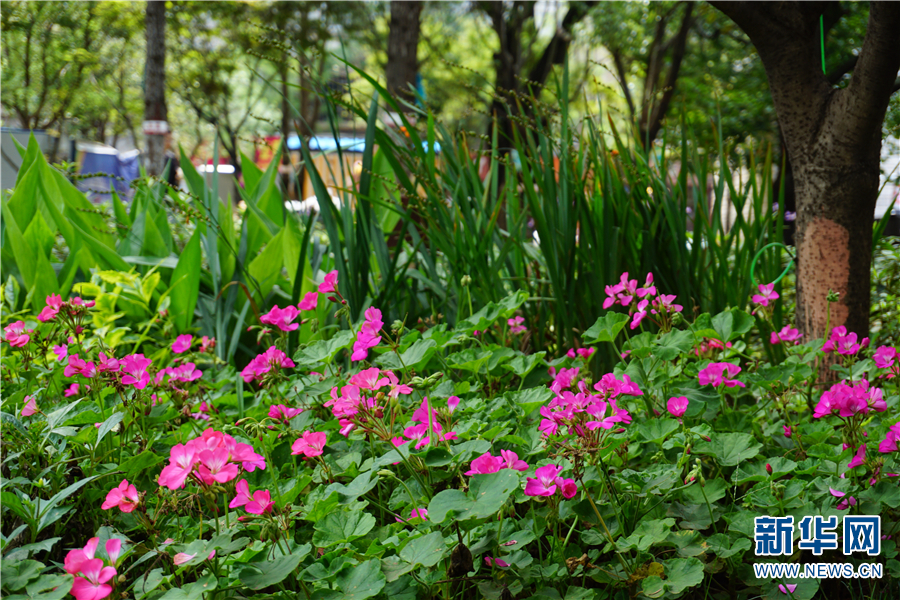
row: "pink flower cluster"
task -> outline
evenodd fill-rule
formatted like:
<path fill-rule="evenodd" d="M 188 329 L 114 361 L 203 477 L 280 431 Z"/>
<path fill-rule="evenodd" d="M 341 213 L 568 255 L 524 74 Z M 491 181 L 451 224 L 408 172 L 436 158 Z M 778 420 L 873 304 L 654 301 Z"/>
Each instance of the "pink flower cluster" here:
<path fill-rule="evenodd" d="M 305 431 L 292 445 L 292 455 L 302 455 L 311 458 L 322 455 L 327 441 L 326 433 L 322 432 L 315 432 Z"/>
<path fill-rule="evenodd" d="M 356 374 L 349 379 L 349 384 L 342 387 L 338 396 L 338 387 L 332 388 L 330 395 L 331 399 L 325 403 L 325 407 L 330 407 L 335 417 L 339 419 L 342 435 L 348 435 L 356 426 L 356 418 L 360 411 L 367 413 L 361 417 L 376 416 L 383 412 L 384 406 L 376 398 L 380 389 L 385 386 L 389 386 L 387 398 L 398 398 L 400 394 L 410 394 L 413 390 L 407 385 L 401 384 L 392 371 L 382 371 L 376 367 L 371 367 Z"/>
<path fill-rule="evenodd" d="M 150 383 L 150 376 L 147 369 L 153 361 L 142 354 L 127 355 L 120 360 L 99 352 L 99 364 L 81 359 L 77 353 L 69 356 L 64 372 L 65 377 L 72 377 L 76 375 L 81 375 L 89 379 L 96 377 L 101 373 L 122 373 L 121 382 L 126 385 L 132 385 L 137 389 L 144 389 Z"/>
<path fill-rule="evenodd" d="M 752 301 L 760 307 L 768 307 L 770 302 L 777 300 L 780 296 L 778 293 L 774 291 L 774 283 L 769 284 L 760 284 L 758 287 L 759 293 L 752 296 Z"/>
<path fill-rule="evenodd" d="M 67 573 L 75 576 L 70 593 L 78 600 L 100 600 L 112 594 L 112 587 L 106 583 L 118 574 L 115 567 L 121 551 L 122 541 L 114 538 L 107 541 L 105 547 L 110 564 L 106 567 L 104 560 L 95 556 L 99 540 L 98 536 L 89 540 L 83 549 L 77 549 L 69 551 L 64 560 L 64 567 Z"/>
<path fill-rule="evenodd" d="M 507 323 L 510 328 L 510 333 L 514 335 L 527 331 L 526 327 L 522 325 L 525 319 L 521 316 L 516 316 L 516 317 L 508 319 Z"/>
<path fill-rule="evenodd" d="M 470 468 L 465 474 L 469 476 L 480 474 L 485 474 L 496 473 L 503 469 L 510 469 L 520 471 L 524 471 L 528 470 L 529 466 L 525 461 L 519 459 L 515 452 L 504 450 L 500 450 L 500 456 L 492 456 L 489 451 L 472 461 Z"/>
<path fill-rule="evenodd" d="M 834 507 L 838 510 L 847 510 L 851 506 L 856 506 L 857 500 L 852 496 L 845 498 L 846 493 L 833 488 L 829 488 L 829 492 L 835 497 L 843 499 Z"/>
<path fill-rule="evenodd" d="M 569 433 L 584 437 L 587 430 L 610 429 L 618 423 L 627 424 L 632 421 L 628 411 L 617 406 L 617 398 L 626 395 L 638 396 L 643 394 L 638 386 L 627 375 L 623 375 L 621 381 L 613 374 L 606 374 L 593 387 L 599 394 L 591 394 L 583 380 L 577 382 L 577 393 L 565 389 L 571 386 L 578 369 L 562 369 L 550 387 L 558 395 L 545 406 L 541 407 L 540 413 L 544 417 L 539 428 L 544 436 L 556 435 L 560 427 L 566 425 Z"/>
<path fill-rule="evenodd" d="M 207 428 L 199 437 L 189 441 L 185 444 L 178 444 L 171 449 L 169 463 L 158 476 L 158 485 L 173 490 L 182 488 L 190 475 L 197 481 L 207 486 L 216 483 L 223 483 L 235 479 L 241 470 L 252 473 L 256 468 L 266 469 L 264 457 L 255 453 L 251 445 L 238 442 L 230 435 Z"/>
<path fill-rule="evenodd" d="M 274 505 L 268 490 L 258 490 L 251 495 L 249 489 L 249 485 L 245 478 L 236 483 L 236 496 L 229 504 L 229 508 L 235 508 L 243 506 L 247 513 L 259 515 L 269 513 Z"/>
<path fill-rule="evenodd" d="M 857 343 L 857 334 L 852 332 L 848 333 L 845 326 L 838 326 L 833 328 L 829 339 L 823 346 L 823 351 L 827 353 L 836 352 L 842 355 L 854 355 L 862 348 L 868 346 L 869 340 L 868 336 L 859 343 Z"/>
<path fill-rule="evenodd" d="M 777 333 L 773 331 L 770 336 L 770 344 L 775 345 L 785 341 L 785 343 L 794 342 L 794 345 L 797 345 L 802 335 L 797 329 L 791 327 L 790 325 L 787 325 Z"/>
<path fill-rule="evenodd" d="M 578 356 L 586 360 L 588 360 L 592 356 L 596 349 L 594 348 L 570 348 L 567 352 L 567 357 L 574 359 Z"/>
<path fill-rule="evenodd" d="M 630 329 L 636 329 L 648 313 L 666 315 L 684 310 L 682 306 L 674 303 L 676 295 L 660 295 L 656 298 L 651 298 L 657 295 L 657 290 L 653 282 L 653 273 L 648 273 L 645 280 L 644 286 L 639 288 L 637 280 L 628 280 L 628 271 L 621 275 L 619 284 L 604 287 L 607 295 L 602 308 L 607 309 L 617 304 L 628 308 L 632 317 Z M 649 305 L 653 308 L 648 311 Z"/>
<path fill-rule="evenodd" d="M 530 496 L 553 496 L 558 490 L 564 498 L 570 499 L 576 495 L 577 491 L 577 485 L 573 479 L 566 479 L 559 477 L 562 468 L 552 464 L 536 469 L 535 478 L 527 478 L 524 494 Z"/>
<path fill-rule="evenodd" d="M 365 320 L 358 333 L 353 348 L 353 352 L 351 356 L 351 361 L 365 360 L 368 356 L 368 350 L 376 346 L 380 343 L 381 339 L 379 332 L 384 325 L 381 310 L 371 307 L 365 311 Z"/>
<path fill-rule="evenodd" d="M 431 435 L 435 434 L 439 441 L 448 441 L 457 439 L 456 432 L 443 433 L 443 427 L 438 419 L 438 414 L 433 405 L 429 407 L 428 397 L 424 397 L 420 406 L 413 414 L 411 419 L 412 423 L 416 423 L 405 428 L 402 436 L 398 436 L 392 439 L 392 443 L 397 447 L 411 441 L 416 441 L 415 448 L 417 450 L 431 443 Z M 448 401 L 448 407 L 451 414 L 459 404 L 459 398 L 451 397 Z"/>
<path fill-rule="evenodd" d="M 39 410 L 37 406 L 36 397 L 31 395 L 25 397 L 25 404 L 20 414 L 24 417 L 32 416 L 34 414 Z"/>
<path fill-rule="evenodd" d="M 890 373 L 886 374 L 885 377 L 892 378 L 900 375 L 900 360 L 896 360 L 898 357 L 898 351 L 894 347 L 886 346 L 881 346 L 873 353 L 873 359 L 876 365 L 880 369 L 890 369 Z"/>
<path fill-rule="evenodd" d="M 699 345 L 699 346 L 694 349 L 695 356 L 711 356 L 716 351 L 732 347 L 732 343 L 728 342 L 724 344 L 720 341 L 714 338 L 704 338 Z"/>
<path fill-rule="evenodd" d="M 175 341 L 172 345 L 172 351 L 177 354 L 185 352 L 189 350 L 192 344 L 193 336 L 189 334 L 178 335 Z"/>
<path fill-rule="evenodd" d="M 78 297 L 74 297 L 65 303 L 59 295 L 51 295 L 46 297 L 46 305 L 38 316 L 38 320 L 42 322 L 50 321 L 55 319 L 63 308 L 67 307 L 70 312 L 77 312 L 95 306 L 95 301 L 85 301 Z"/>
<path fill-rule="evenodd" d="M 157 372 L 154 378 L 154 385 L 158 386 L 168 377 L 167 383 L 171 384 L 175 382 L 189 383 L 202 377 L 202 371 L 198 370 L 193 362 L 188 362 L 174 367 L 167 367 Z"/>
<path fill-rule="evenodd" d="M 743 370 L 737 365 L 730 363 L 720 362 L 722 363 L 712 363 L 700 371 L 698 377 L 700 385 L 713 385 L 715 388 L 723 385 L 730 388 L 735 387 L 746 387 L 745 384 L 737 380 L 731 379 Z"/>
<path fill-rule="evenodd" d="M 263 381 L 267 374 L 274 373 L 273 369 L 293 368 L 295 364 L 284 352 L 272 346 L 262 354 L 256 356 L 241 372 L 242 377 L 247 384 L 253 381 Z"/>
<path fill-rule="evenodd" d="M 890 426 L 885 438 L 879 445 L 878 450 L 883 453 L 896 452 L 898 451 L 898 443 L 900 443 L 900 421 L 894 424 L 895 425 Z"/>
<path fill-rule="evenodd" d="M 271 405 L 268 412 L 268 417 L 286 424 L 294 417 L 303 412 L 303 409 L 299 408 L 290 408 L 283 404 Z"/>
<path fill-rule="evenodd" d="M 869 381 L 861 380 L 856 382 L 844 382 L 838 383 L 822 394 L 813 414 L 813 419 L 836 413 L 842 417 L 849 417 L 859 414 L 865 414 L 871 410 L 882 412 L 888 408 L 883 396 L 883 392 L 880 388 L 870 387 Z"/>

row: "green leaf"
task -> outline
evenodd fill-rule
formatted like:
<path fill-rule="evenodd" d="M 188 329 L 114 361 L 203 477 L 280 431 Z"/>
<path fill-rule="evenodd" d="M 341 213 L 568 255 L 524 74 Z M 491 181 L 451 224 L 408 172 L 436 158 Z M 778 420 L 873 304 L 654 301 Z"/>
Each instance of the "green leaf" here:
<path fill-rule="evenodd" d="M 341 504 L 347 504 L 355 501 L 361 496 L 365 494 L 376 486 L 378 482 L 378 478 L 372 479 L 373 471 L 368 471 L 359 475 L 349 484 L 345 485 L 338 482 L 329 485 L 326 489 L 325 493 L 338 492 Z"/>
<path fill-rule="evenodd" d="M 29 582 L 39 577 L 45 565 L 33 560 L 24 560 L 19 562 L 10 564 L 8 562 L 2 565 L 2 582 L 4 586 L 11 590 L 20 590 L 26 587 Z"/>
<path fill-rule="evenodd" d="M 750 331 L 754 323 L 754 318 L 744 311 L 737 309 L 731 309 L 717 315 L 712 318 L 712 324 L 721 341 L 728 342 L 733 340 Z"/>
<path fill-rule="evenodd" d="M 436 342 L 431 339 L 420 339 L 415 342 L 400 355 L 399 360 L 395 351 L 388 352 L 379 358 L 376 363 L 389 369 L 405 369 L 419 370 L 424 367 L 436 351 Z"/>
<path fill-rule="evenodd" d="M 751 548 L 752 544 L 750 540 L 745 537 L 741 537 L 735 540 L 725 534 L 720 534 L 714 535 L 707 539 L 707 543 L 710 549 L 720 558 L 725 559 Z"/>
<path fill-rule="evenodd" d="M 181 588 L 175 588 L 171 589 L 158 599 L 160 600 L 201 600 L 204 594 L 215 590 L 217 583 L 216 577 L 210 573 L 193 583 L 188 584 Z"/>
<path fill-rule="evenodd" d="M 317 547 L 327 547 L 352 540 L 366 535 L 376 525 L 376 519 L 371 514 L 361 511 L 336 511 L 328 514 L 320 521 L 314 524 L 315 531 L 312 541 Z"/>
<path fill-rule="evenodd" d="M 470 348 L 459 352 L 453 353 L 446 358 L 450 367 L 475 373 L 479 373 L 483 366 L 487 364 L 491 357 L 491 351 L 483 348 Z"/>
<path fill-rule="evenodd" d="M 644 440 L 660 443 L 667 437 L 679 429 L 679 423 L 675 419 L 665 418 L 649 420 L 640 424 L 637 429 L 638 432 Z"/>
<path fill-rule="evenodd" d="M 435 566 L 444 556 L 446 552 L 446 548 L 443 535 L 439 530 L 431 533 L 417 538 L 408 543 L 400 552 L 400 557 L 413 565 L 421 565 L 427 567 Z"/>
<path fill-rule="evenodd" d="M 900 507 L 900 489 L 895 482 L 884 480 L 879 482 L 873 487 L 866 490 L 859 495 L 860 500 L 886 504 L 892 508 L 896 508 Z"/>
<path fill-rule="evenodd" d="M 641 552 L 647 551 L 651 546 L 661 543 L 668 537 L 672 527 L 675 525 L 675 520 L 671 518 L 664 519 L 644 520 L 643 519 L 631 535 L 616 542 L 616 547 L 619 552 L 626 552 L 633 549 L 637 549 Z"/>
<path fill-rule="evenodd" d="M 665 590 L 670 594 L 676 596 L 686 589 L 700 585 L 703 581 L 704 576 L 703 563 L 695 558 L 677 558 L 672 560 L 663 561 L 666 579 L 664 580 Z"/>
<path fill-rule="evenodd" d="M 377 595 L 385 586 L 385 577 L 380 568 L 380 560 L 369 560 L 351 569 L 345 570 L 338 574 L 336 581 L 342 593 L 341 597 L 345 600 L 362 600 Z"/>
<path fill-rule="evenodd" d="M 163 568 L 157 568 L 144 575 L 142 574 L 135 582 L 132 589 L 135 595 L 136 600 L 141 600 L 152 592 L 164 582 L 169 580 L 172 576 L 164 576 Z"/>
<path fill-rule="evenodd" d="M 271 561 L 256 562 L 246 565 L 240 573 L 240 581 L 250 589 L 259 590 L 281 582 L 294 571 L 307 553 L 281 556 Z"/>
<path fill-rule="evenodd" d="M 74 576 L 67 574 L 45 574 L 35 581 L 29 583 L 26 587 L 26 597 L 32 600 L 61 600 L 68 594 L 72 587 L 74 582 Z"/>
<path fill-rule="evenodd" d="M 123 421 L 125 415 L 124 412 L 116 412 L 105 420 L 101 425 L 98 431 L 96 446 L 97 447 L 108 432 L 112 430 L 116 425 Z"/>
<path fill-rule="evenodd" d="M 654 346 L 653 353 L 660 359 L 666 361 L 670 361 L 675 359 L 692 348 L 694 343 L 694 337 L 691 331 L 687 330 L 673 330 L 661 336 Z"/>
<path fill-rule="evenodd" d="M 149 470 L 155 465 L 165 461 L 166 457 L 152 451 L 148 450 L 136 456 L 130 458 L 121 463 L 119 469 L 124 472 L 126 479 L 134 477 L 135 475 Z"/>
<path fill-rule="evenodd" d="M 455 489 L 442 491 L 432 498 L 428 508 L 429 520 L 436 525 L 442 523 L 452 514 L 458 520 L 462 520 L 486 518 L 497 513 L 512 493 L 519 485 L 519 473 L 508 468 L 495 473 L 472 476 L 470 488 L 467 494 Z"/>
<path fill-rule="evenodd" d="M 199 227 L 190 238 L 179 258 L 171 279 L 172 285 L 169 295 L 171 300 L 170 309 L 178 333 L 184 332 L 192 325 L 194 313 L 199 294 L 201 259 L 201 251 L 200 242 L 201 232 Z"/>
<path fill-rule="evenodd" d="M 735 466 L 744 461 L 755 457 L 759 454 L 762 444 L 756 442 L 754 437 L 750 434 L 744 433 L 725 433 L 723 434 L 715 434 L 709 442 L 701 441 L 694 448 L 694 452 L 713 456 L 721 466 Z"/>
<path fill-rule="evenodd" d="M 602 342 L 613 342 L 618 334 L 624 327 L 628 320 L 628 316 L 622 313 L 608 312 L 596 320 L 595 323 L 582 334 L 582 339 L 583 343 L 590 345 Z"/>
<path fill-rule="evenodd" d="M 546 353 L 544 350 L 533 354 L 522 356 L 516 356 L 506 364 L 500 365 L 505 369 L 511 371 L 516 375 L 522 378 L 526 377 L 542 360 Z"/>

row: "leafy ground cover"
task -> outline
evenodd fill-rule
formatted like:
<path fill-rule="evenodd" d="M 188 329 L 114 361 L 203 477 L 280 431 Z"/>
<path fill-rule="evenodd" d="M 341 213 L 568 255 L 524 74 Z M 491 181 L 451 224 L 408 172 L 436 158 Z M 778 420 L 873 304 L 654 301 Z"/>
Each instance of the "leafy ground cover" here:
<path fill-rule="evenodd" d="M 319 286 L 284 308 L 276 306 L 249 326 L 258 343 L 256 356 L 242 370 L 218 357 L 216 339 L 181 333 L 167 314 L 146 334 L 113 334 L 115 316 L 142 301 L 157 306 L 152 276 L 95 270 L 91 282 L 77 283 L 67 298 L 52 294 L 39 314 L 20 314 L 5 327 L 2 348 L 2 590 L 7 598 L 145 599 L 226 598 L 566 598 L 692 597 L 743 598 L 881 597 L 900 573 L 896 544 L 900 506 L 898 447 L 900 440 L 900 359 L 894 346 L 871 343 L 835 326 L 825 340 L 803 340 L 795 329 L 771 327 L 775 287 L 762 285 L 749 301 L 753 314 L 737 309 L 687 318 L 676 297 L 655 286 L 652 274 L 622 277 L 606 286 L 604 309 L 573 347 L 557 356 L 518 350 L 527 293 L 518 291 L 448 324 L 385 323 L 381 306 L 371 306 L 353 320 L 335 271 L 318 274 Z M 878 514 L 881 536 L 878 554 L 807 550 L 799 527 L 787 556 L 756 557 L 756 517 L 837 517 Z M 882 579 L 758 579 L 754 562 L 880 564 Z M 600 347 L 621 358 L 611 372 L 596 372 Z M 292 333 L 317 330 L 321 338 L 289 351 Z M 897 333 L 896 312 L 885 311 L 880 326 L 886 340 Z M 339 326 L 319 325 L 322 311 L 333 313 Z M 14 312 L 16 298 L 3 298 Z"/>

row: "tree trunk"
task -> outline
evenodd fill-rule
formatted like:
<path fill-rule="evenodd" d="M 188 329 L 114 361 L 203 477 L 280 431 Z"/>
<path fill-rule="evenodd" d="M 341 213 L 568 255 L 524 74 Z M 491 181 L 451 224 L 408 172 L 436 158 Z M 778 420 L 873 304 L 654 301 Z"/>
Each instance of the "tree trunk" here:
<path fill-rule="evenodd" d="M 387 53 L 388 57 L 386 68 L 387 89 L 393 96 L 411 103 L 414 99 L 414 95 L 410 91 L 410 86 L 415 87 L 418 69 L 417 50 L 420 33 L 420 17 L 423 4 L 421 0 L 402 1 L 398 0 L 392 0 Z"/>
<path fill-rule="evenodd" d="M 797 299 L 797 324 L 808 340 L 825 336 L 829 327 L 843 325 L 860 336 L 868 335 L 870 300 L 872 231 L 879 179 L 881 128 L 900 61 L 897 33 L 900 29 L 900 3 L 871 2 L 866 36 L 850 84 L 844 89 L 833 89 L 821 69 L 819 39 L 819 19 L 824 3 L 787 2 L 758 5 L 747 2 L 712 2 L 720 10 L 735 21 L 753 42 L 764 64 L 793 170 L 797 206 L 796 237 L 798 256 Z M 840 300 L 828 306 L 828 291 L 838 292 Z"/>
<path fill-rule="evenodd" d="M 165 1 L 147 1 L 145 22 L 146 30 L 145 105 L 144 120 L 167 121 L 167 109 L 165 99 Z M 158 176 L 162 173 L 165 161 L 165 134 L 148 134 L 146 138 L 146 158 L 145 165 L 149 176 Z"/>
<path fill-rule="evenodd" d="M 285 53 L 281 67 L 282 85 L 282 106 L 281 141 L 283 150 L 281 158 L 281 164 L 285 166 L 290 166 L 290 154 L 287 148 L 287 141 L 291 131 L 291 125 L 288 80 L 288 55 Z M 281 176 L 284 195 L 284 200 L 290 200 L 290 179 L 291 175 L 289 169 L 283 169 Z"/>

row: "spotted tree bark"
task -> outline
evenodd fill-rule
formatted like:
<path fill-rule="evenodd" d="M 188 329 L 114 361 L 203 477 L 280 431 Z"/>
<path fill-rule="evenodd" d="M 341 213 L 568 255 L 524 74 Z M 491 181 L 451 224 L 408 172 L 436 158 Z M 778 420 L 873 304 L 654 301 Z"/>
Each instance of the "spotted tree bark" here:
<path fill-rule="evenodd" d="M 392 0 L 387 54 L 386 77 L 387 89 L 391 94 L 409 102 L 413 101 L 414 97 L 410 90 L 410 86 L 415 87 L 418 69 L 417 50 L 420 33 L 420 18 L 423 3 L 419 0 L 402 1 L 398 0 Z"/>
<path fill-rule="evenodd" d="M 167 109 L 165 99 L 165 1 L 147 1 L 145 18 L 146 38 L 145 89 L 145 120 L 167 121 Z M 146 135 L 147 155 L 145 165 L 150 176 L 157 176 L 161 174 L 165 163 L 165 135 Z"/>
<path fill-rule="evenodd" d="M 729 17 L 748 35 L 763 61 L 778 118 L 792 166 L 797 204 L 796 239 L 798 257 L 797 298 L 797 324 L 808 340 L 825 335 L 829 289 L 839 293 L 840 301 L 831 306 L 830 326 L 843 325 L 862 336 L 868 334 L 874 211 L 878 190 L 882 124 L 900 64 L 900 3 L 871 1 L 866 34 L 849 86 L 835 90 L 822 72 L 819 37 L 819 16 L 827 13 L 829 2 L 789 2 L 765 3 L 713 1 L 713 5 Z"/>

